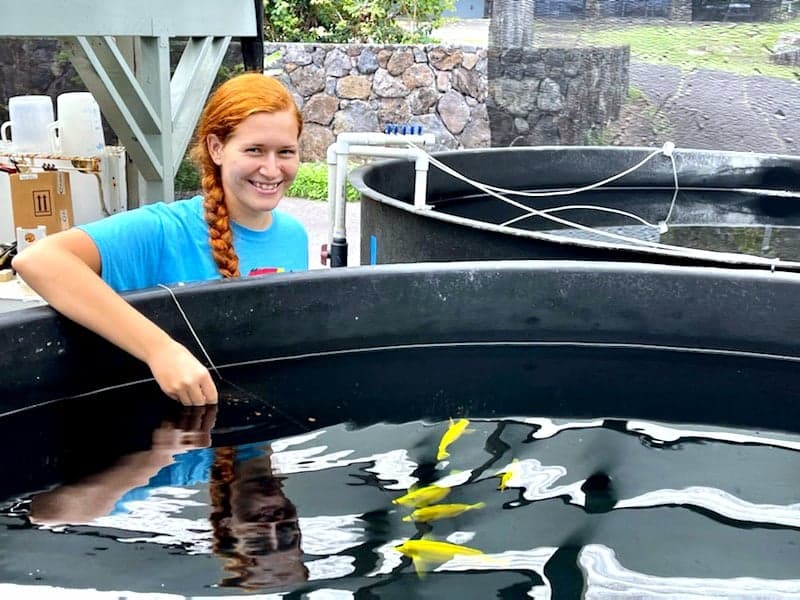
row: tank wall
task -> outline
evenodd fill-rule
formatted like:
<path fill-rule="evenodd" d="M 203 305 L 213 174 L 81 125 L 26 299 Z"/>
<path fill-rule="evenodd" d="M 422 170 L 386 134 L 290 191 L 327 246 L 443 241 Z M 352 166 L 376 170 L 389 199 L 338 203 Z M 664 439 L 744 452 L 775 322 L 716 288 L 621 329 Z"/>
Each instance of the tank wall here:
<path fill-rule="evenodd" d="M 613 354 L 615 345 L 686 349 L 708 358 L 708 373 L 718 369 L 717 381 L 732 398 L 737 390 L 724 382 L 736 372 L 714 362 L 715 353 L 745 352 L 763 354 L 763 372 L 778 395 L 770 402 L 800 407 L 794 366 L 800 358 L 796 341 L 800 336 L 800 280 L 797 276 L 717 269 L 686 268 L 633 264 L 532 261 L 483 262 L 361 267 L 180 287 L 175 293 L 217 367 L 226 368 L 242 363 L 268 360 L 300 365 L 313 359 L 328 365 L 341 352 L 390 347 L 519 344 L 605 347 Z M 149 379 L 144 365 L 45 307 L 0 314 L 0 414 L 42 402 Z M 167 291 L 159 289 L 127 295 L 128 300 L 198 355 L 202 356 Z M 354 391 L 346 383 L 362 375 L 341 371 L 332 379 L 312 378 L 308 383 L 322 399 L 334 391 L 343 402 Z M 437 361 L 429 359 L 406 370 L 426 386 Z M 683 377 L 665 363 L 663 379 Z M 278 381 L 284 368 L 275 365 L 268 379 Z M 384 384 L 400 374 L 391 374 L 381 366 Z M 639 370 L 635 360 L 626 366 L 631 377 Z M 439 371 L 433 379 L 446 388 L 446 378 Z M 339 403 L 328 408 L 335 411 L 355 409 Z M 492 378 L 492 366 L 487 362 L 485 376 Z M 463 377 L 456 369 L 450 376 Z"/>
<path fill-rule="evenodd" d="M 534 147 L 437 153 L 434 157 L 469 179 L 508 190 L 554 190 L 575 189 L 599 182 L 626 171 L 652 156 L 636 170 L 608 184 L 602 192 L 534 198 L 505 194 L 532 208 L 543 209 L 570 204 L 584 204 L 627 211 L 656 224 L 671 213 L 671 224 L 800 227 L 800 205 L 785 193 L 800 194 L 800 158 L 749 153 L 690 150 L 676 151 L 674 157 L 680 186 L 673 212 L 670 208 L 675 184 L 672 161 L 661 153 L 653 155 L 654 149 L 613 147 Z M 482 192 L 472 184 L 449 174 L 432 164 L 428 173 L 426 202 L 435 208 L 429 212 L 411 211 L 415 179 L 413 166 L 407 161 L 385 161 L 356 169 L 349 180 L 362 193 L 361 262 L 368 265 L 372 259 L 372 235 L 378 240 L 377 263 L 412 262 L 430 260 L 466 260 L 518 258 L 636 260 L 666 264 L 741 266 L 742 261 L 721 260 L 717 257 L 672 257 L 661 251 L 642 252 L 621 241 L 607 240 L 606 248 L 596 248 L 575 239 L 547 240 L 509 230 L 488 232 L 483 225 L 498 225 L 524 212 Z M 589 211 L 567 213 L 585 226 L 604 227 L 631 225 L 631 219 L 616 213 Z M 557 229 L 561 226 L 537 217 L 515 223 L 517 229 L 536 231 Z M 441 215 L 463 217 L 461 221 L 448 220 Z"/>

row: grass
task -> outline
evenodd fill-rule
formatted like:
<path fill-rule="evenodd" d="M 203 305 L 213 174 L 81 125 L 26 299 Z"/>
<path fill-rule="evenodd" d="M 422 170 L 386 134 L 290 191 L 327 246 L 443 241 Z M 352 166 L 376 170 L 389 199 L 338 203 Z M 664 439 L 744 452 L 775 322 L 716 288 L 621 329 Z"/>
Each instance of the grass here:
<path fill-rule="evenodd" d="M 794 80 L 800 79 L 800 69 L 796 66 L 775 65 L 770 62 L 770 56 L 780 33 L 800 32 L 800 17 L 792 20 L 772 23 L 743 23 L 676 23 L 652 25 L 603 25 L 581 35 L 582 41 L 604 45 L 630 45 L 632 61 L 676 66 L 686 71 L 698 69 L 711 69 L 731 72 L 742 75 L 763 75 Z"/>
<path fill-rule="evenodd" d="M 328 167 L 326 163 L 313 162 L 301 163 L 301 164 L 294 182 L 287 192 L 287 196 L 292 197 L 296 197 L 314 200 L 327 200 L 328 194 Z M 360 198 L 357 190 L 347 183 L 345 189 L 345 193 L 347 201 L 356 201 Z"/>

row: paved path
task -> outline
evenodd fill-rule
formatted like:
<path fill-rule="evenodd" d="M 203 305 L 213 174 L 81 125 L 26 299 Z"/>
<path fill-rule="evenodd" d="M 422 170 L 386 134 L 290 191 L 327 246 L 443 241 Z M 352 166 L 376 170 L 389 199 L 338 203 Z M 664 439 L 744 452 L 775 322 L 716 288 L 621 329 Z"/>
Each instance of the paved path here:
<path fill-rule="evenodd" d="M 284 198 L 278 206 L 298 218 L 306 226 L 309 236 L 309 265 L 310 269 L 325 268 L 320 262 L 320 250 L 322 244 L 329 244 L 330 216 L 330 210 L 327 201 L 316 201 L 294 198 Z M 347 202 L 346 207 L 346 228 L 348 243 L 348 266 L 356 266 L 360 264 L 360 202 Z"/>
<path fill-rule="evenodd" d="M 743 76 L 721 71 L 700 70 L 684 73 L 677 67 L 632 63 L 630 70 L 630 84 L 641 90 L 656 107 L 665 115 L 672 125 L 671 139 L 678 147 L 759 152 L 800 155 L 800 82 L 762 76 Z"/>
<path fill-rule="evenodd" d="M 669 136 L 677 147 L 722 150 L 748 151 L 800 155 L 800 82 L 762 76 L 744 76 L 722 71 L 700 70 L 684 73 L 677 67 L 632 62 L 630 66 L 630 85 L 640 89 L 673 126 Z M 488 38 L 488 19 L 471 19 L 450 22 L 433 33 L 445 42 L 486 46 Z M 539 25 L 543 35 L 557 39 L 563 39 L 555 21 L 546 21 Z"/>

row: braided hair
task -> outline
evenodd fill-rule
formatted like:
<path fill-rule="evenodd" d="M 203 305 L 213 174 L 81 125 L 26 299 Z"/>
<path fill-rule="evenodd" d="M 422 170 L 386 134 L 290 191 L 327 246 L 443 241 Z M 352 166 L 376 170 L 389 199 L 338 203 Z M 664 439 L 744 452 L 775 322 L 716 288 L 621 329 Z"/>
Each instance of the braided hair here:
<path fill-rule="evenodd" d="M 302 118 L 291 94 L 277 79 L 257 73 L 247 73 L 233 77 L 221 84 L 209 98 L 198 123 L 195 142 L 189 154 L 199 167 L 204 198 L 205 220 L 209 227 L 209 239 L 213 258 L 221 275 L 225 278 L 239 277 L 239 258 L 234 249 L 230 219 L 222 185 L 221 168 L 212 160 L 207 142 L 210 135 L 214 135 L 224 144 L 242 121 L 253 114 L 260 112 L 274 113 L 287 110 L 293 113 L 298 127 L 298 136 L 302 129 Z"/>

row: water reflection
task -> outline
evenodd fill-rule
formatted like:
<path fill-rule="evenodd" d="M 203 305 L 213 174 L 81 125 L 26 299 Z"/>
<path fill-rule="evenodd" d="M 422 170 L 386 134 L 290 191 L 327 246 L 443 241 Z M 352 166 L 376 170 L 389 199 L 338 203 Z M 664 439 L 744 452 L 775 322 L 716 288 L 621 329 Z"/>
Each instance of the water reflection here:
<path fill-rule="evenodd" d="M 229 448 L 216 449 L 209 488 L 212 508 L 210 519 L 213 529 L 213 552 L 225 561 L 225 570 L 231 574 L 219 582 L 222 587 L 239 587 L 250 591 L 307 581 L 309 571 L 302 562 L 301 539 L 297 510 L 283 492 L 282 478 L 274 476 L 270 457 L 272 452 L 267 444 L 263 452 L 242 460 L 243 449 Z"/>
<path fill-rule="evenodd" d="M 32 496 L 29 517 L 32 523 L 39 525 L 87 524 L 100 517 L 125 510 L 124 506 L 127 501 L 144 496 L 148 490 L 168 482 L 175 485 L 187 485 L 204 480 L 202 462 L 204 455 L 200 453 L 184 454 L 193 449 L 207 448 L 211 442 L 211 430 L 215 422 L 217 411 L 216 405 L 184 410 L 176 420 L 165 419 L 152 431 L 150 447 L 118 458 L 109 468 L 81 477 L 76 481 L 60 485 L 51 490 Z M 187 458 L 200 461 L 200 468 L 182 468 L 191 463 Z"/>
<path fill-rule="evenodd" d="M 124 455 L 115 460 L 110 467 L 34 495 L 29 498 L 27 517 L 31 524 L 65 532 L 67 526 L 99 524 L 135 518 L 139 505 L 159 496 L 163 488 L 186 487 L 207 482 L 210 498 L 210 527 L 201 525 L 200 530 L 211 533 L 211 551 L 222 561 L 225 574 L 218 582 L 218 586 L 257 590 L 301 582 L 308 578 L 308 570 L 302 562 L 301 539 L 297 510 L 283 492 L 282 478 L 274 476 L 271 461 L 272 451 L 268 444 L 253 444 L 236 447 L 211 448 L 211 433 L 216 421 L 217 406 L 186 408 L 176 419 L 165 419 L 152 431 L 150 448 Z"/>
<path fill-rule="evenodd" d="M 69 568 L 59 569 L 64 556 L 96 555 L 101 544 L 108 549 L 83 568 L 94 588 L 154 592 L 163 580 L 166 591 L 195 595 L 294 591 L 298 593 L 397 594 L 406 597 L 559 597 L 569 590 L 585 590 L 587 597 L 613 597 L 620 589 L 641 598 L 676 590 L 700 589 L 705 597 L 753 596 L 759 590 L 774 598 L 800 586 L 795 576 L 800 527 L 798 493 L 792 474 L 800 467 L 800 441 L 795 435 L 605 419 L 559 421 L 530 417 L 471 419 L 467 431 L 448 445 L 448 457 L 437 459 L 438 448 L 451 425 L 448 421 L 377 424 L 363 427 L 341 424 L 293 436 L 212 448 L 214 414 L 163 421 L 151 430 L 152 447 L 117 457 L 107 468 L 32 496 L 29 516 L 37 530 L 14 530 L 8 520 L 5 534 L 10 552 L 6 570 L 17 594 L 28 582 L 17 569 L 13 549 L 26 546 L 46 574 L 41 584 L 69 586 Z M 450 489 L 446 500 L 432 502 L 444 513 L 447 506 L 481 504 L 478 510 L 450 511 L 444 519 L 410 520 L 414 507 L 395 502 L 415 489 L 433 485 Z M 108 565 L 131 563 L 150 555 L 148 580 L 108 571 Z M 402 550 L 412 547 L 423 560 L 415 560 Z"/>

